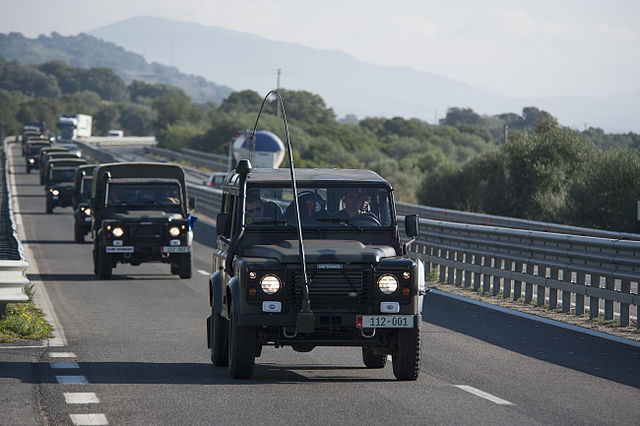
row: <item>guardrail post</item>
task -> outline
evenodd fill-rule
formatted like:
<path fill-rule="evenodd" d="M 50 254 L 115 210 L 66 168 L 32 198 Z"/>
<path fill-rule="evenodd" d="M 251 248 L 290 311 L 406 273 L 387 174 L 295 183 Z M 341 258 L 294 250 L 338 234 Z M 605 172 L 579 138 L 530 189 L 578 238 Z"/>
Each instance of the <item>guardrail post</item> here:
<path fill-rule="evenodd" d="M 446 268 L 445 264 L 441 261 L 439 264 L 439 281 L 443 283 L 447 282 L 446 281 Z M 443 252 L 443 249 L 436 249 L 437 251 L 437 257 L 440 259 L 446 258 L 446 257 Z"/>
<path fill-rule="evenodd" d="M 478 291 L 480 287 L 481 276 L 481 272 L 474 272 L 473 275 L 473 287 L 474 291 Z M 473 264 L 477 266 L 478 266 L 482 265 L 483 261 L 477 254 L 473 254 Z"/>
<path fill-rule="evenodd" d="M 497 275 L 492 276 L 492 278 L 493 283 L 492 288 L 492 295 L 497 296 L 500 292 L 502 284 L 502 277 Z M 502 270 L 503 268 L 503 260 L 499 258 L 494 258 L 492 267 L 495 269 L 499 269 Z"/>
<path fill-rule="evenodd" d="M 455 258 L 455 252 L 451 250 L 446 250 L 446 259 L 447 263 L 446 268 L 447 278 L 446 276 L 446 281 L 449 285 L 454 283 L 454 273 L 455 269 L 451 264 L 451 260 L 452 262 Z"/>
<path fill-rule="evenodd" d="M 563 290 L 561 295 L 562 311 L 564 313 L 570 312 L 571 308 L 571 300 L 572 292 L 565 290 Z M 562 281 L 569 283 L 571 284 L 572 272 L 566 270 L 562 270 Z"/>
<path fill-rule="evenodd" d="M 490 291 L 491 287 L 491 276 L 486 269 L 492 268 L 492 263 L 493 259 L 484 255 L 482 258 L 483 272 L 482 283 L 483 289 L 483 293 Z M 489 268 L 484 268 L 487 267 Z"/>
<path fill-rule="evenodd" d="M 511 293 L 513 280 L 510 275 L 509 278 L 504 278 L 503 281 L 503 298 L 511 298 Z M 513 272 L 514 268 L 513 270 L 514 265 L 512 261 L 504 260 L 504 270 L 507 270 L 507 267 L 510 272 Z"/>
<path fill-rule="evenodd" d="M 589 318 L 592 319 L 599 317 L 599 299 L 593 296 L 589 296 Z M 590 273 L 589 278 L 590 278 L 589 282 L 589 286 L 599 288 L 600 286 L 600 276 L 595 275 Z"/>
<path fill-rule="evenodd" d="M 522 297 L 522 281 L 518 279 L 514 279 L 513 282 L 513 300 L 517 301 L 519 299 Z M 517 273 L 522 273 L 523 265 L 523 263 L 518 261 L 513 261 L 512 263 L 513 265 L 513 269 L 511 269 Z"/>
<path fill-rule="evenodd" d="M 622 302 L 620 304 L 620 326 L 624 327 L 629 326 L 629 304 Z M 628 294 L 630 293 L 631 282 L 627 279 L 623 279 L 621 282 L 621 292 Z"/>
<path fill-rule="evenodd" d="M 525 284 L 525 303 L 531 303 L 533 298 L 533 283 L 527 282 Z M 527 273 L 530 269 L 534 268 L 534 266 L 530 264 L 523 264 L 523 273 Z M 531 272 L 532 276 L 533 274 L 533 269 Z"/>
<path fill-rule="evenodd" d="M 463 270 L 460 266 L 456 266 L 455 273 L 455 285 L 457 286 L 461 286 L 462 284 L 462 278 Z M 458 251 L 456 251 L 455 254 L 455 261 L 457 262 L 464 263 L 465 254 Z"/>
<path fill-rule="evenodd" d="M 583 316 L 585 309 L 585 294 L 581 293 L 575 293 L 575 316 Z M 586 273 L 582 272 L 576 272 L 576 284 L 582 285 L 586 289 Z"/>
<path fill-rule="evenodd" d="M 467 288 L 471 287 L 472 283 L 472 272 L 468 270 L 464 270 L 464 287 Z M 469 253 L 465 253 L 464 256 L 464 260 L 466 265 L 473 264 L 473 255 Z"/>
<path fill-rule="evenodd" d="M 545 302 L 546 290 L 546 286 L 539 284 L 537 284 L 536 306 L 541 307 L 539 306 L 544 306 Z M 547 268 L 543 266 L 536 265 L 534 270 L 536 271 L 535 275 L 540 276 L 547 277 Z M 543 270 L 541 275 L 540 271 L 541 267 Z"/>
<path fill-rule="evenodd" d="M 554 283 L 550 283 L 549 290 L 549 310 L 553 310 L 557 308 L 557 303 L 558 293 L 557 289 L 553 287 Z M 557 268 L 550 268 L 549 275 L 550 280 L 559 280 L 560 275 L 560 270 Z"/>
<path fill-rule="evenodd" d="M 604 320 L 613 320 L 614 313 L 613 304 L 614 304 L 613 300 L 604 299 Z M 607 290 L 615 290 L 615 281 L 612 277 L 608 276 L 604 278 L 604 283 Z"/>

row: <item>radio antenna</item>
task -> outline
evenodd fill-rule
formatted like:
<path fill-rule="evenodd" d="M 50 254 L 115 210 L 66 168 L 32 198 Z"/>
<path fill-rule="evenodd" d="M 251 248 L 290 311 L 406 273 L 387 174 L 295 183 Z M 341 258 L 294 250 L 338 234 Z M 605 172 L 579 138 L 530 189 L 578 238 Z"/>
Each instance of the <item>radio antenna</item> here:
<path fill-rule="evenodd" d="M 297 187 L 294 163 L 286 113 L 283 100 L 278 90 L 270 90 L 264 98 L 254 125 L 250 140 L 250 158 L 255 146 L 254 138 L 260 117 L 267 99 L 273 94 L 276 98 L 276 102 L 280 109 L 282 116 L 289 161 L 289 166 L 293 192 L 297 226 L 297 230 L 299 246 L 299 254 L 301 263 L 304 286 L 303 287 L 303 299 L 301 309 L 297 318 L 297 332 L 313 332 L 315 328 L 315 319 L 310 307 L 309 282 L 306 267 L 306 260 L 303 239 Z"/>

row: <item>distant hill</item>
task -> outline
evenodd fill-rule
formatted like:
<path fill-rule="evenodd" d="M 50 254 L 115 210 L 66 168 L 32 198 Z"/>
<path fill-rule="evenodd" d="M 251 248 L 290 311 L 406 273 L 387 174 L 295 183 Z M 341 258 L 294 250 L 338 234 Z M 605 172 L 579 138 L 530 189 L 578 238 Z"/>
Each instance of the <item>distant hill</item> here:
<path fill-rule="evenodd" d="M 106 42 L 91 35 L 84 34 L 66 37 L 53 32 L 50 37 L 42 35 L 33 39 L 26 38 L 20 33 L 0 34 L 0 55 L 9 61 L 16 60 L 23 64 L 40 64 L 54 59 L 58 59 L 68 64 L 85 68 L 102 66 L 112 68 L 127 84 L 134 80 L 141 80 L 151 84 L 156 83 L 165 83 L 181 88 L 196 102 L 203 102 L 212 101 L 218 104 L 232 92 L 230 88 L 210 82 L 199 76 L 183 74 L 176 68 L 160 64 L 156 62 L 148 63 L 141 55 L 127 51 L 123 48 L 110 42 Z"/>
<path fill-rule="evenodd" d="M 546 110 L 558 118 L 561 124 L 581 129 L 584 125 L 603 128 L 607 131 L 640 131 L 640 98 L 636 92 L 601 98 L 576 97 L 538 99 L 516 99 L 490 93 L 452 79 L 403 67 L 384 67 L 360 61 L 343 52 L 314 49 L 295 44 L 270 40 L 250 34 L 220 28 L 151 17 L 135 17 L 90 31 L 92 35 L 115 43 L 157 62 L 175 64 L 182 70 L 240 90 L 251 89 L 263 94 L 276 87 L 276 69 L 282 69 L 281 84 L 285 89 L 304 90 L 319 94 L 338 115 L 354 114 L 361 118 L 372 116 L 416 118 L 433 123 L 436 115 L 442 119 L 448 107 L 472 108 L 478 113 L 491 115 L 508 112 L 520 113 L 525 106 L 533 106 Z"/>

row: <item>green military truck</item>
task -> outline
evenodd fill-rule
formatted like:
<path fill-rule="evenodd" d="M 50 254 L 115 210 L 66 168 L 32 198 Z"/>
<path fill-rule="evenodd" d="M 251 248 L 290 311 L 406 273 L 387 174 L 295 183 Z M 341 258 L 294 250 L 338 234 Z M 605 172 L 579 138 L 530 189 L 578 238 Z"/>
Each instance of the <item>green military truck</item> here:
<path fill-rule="evenodd" d="M 40 153 L 41 149 L 45 148 L 50 147 L 50 143 L 46 141 L 32 140 L 27 142 L 25 146 L 26 173 L 29 174 L 32 169 L 40 169 Z"/>
<path fill-rule="evenodd" d="M 43 185 L 45 184 L 47 164 L 50 161 L 56 159 L 77 159 L 78 157 L 71 153 L 65 148 L 64 150 L 60 150 L 58 147 L 53 150 L 49 148 L 43 148 L 41 154 L 41 161 L 42 167 L 40 170 L 40 184 Z"/>
<path fill-rule="evenodd" d="M 80 159 L 76 158 L 68 158 L 48 159 L 44 166 L 44 188 L 46 199 L 46 214 L 52 214 L 55 207 L 64 207 L 72 205 L 73 185 L 76 168 L 81 165 L 87 164 L 86 159 Z"/>
<path fill-rule="evenodd" d="M 93 176 L 93 171 L 96 165 L 84 165 L 76 168 L 74 179 L 74 191 L 72 197 L 72 204 L 74 212 L 74 241 L 78 243 L 83 243 L 85 235 L 91 231 L 91 214 L 90 201 Z"/>
<path fill-rule="evenodd" d="M 111 277 L 113 268 L 119 263 L 126 263 L 136 266 L 146 262 L 160 262 L 170 264 L 172 274 L 178 275 L 182 278 L 190 278 L 192 273 L 191 247 L 193 236 L 189 221 L 189 210 L 195 207 L 195 199 L 188 199 L 183 169 L 179 165 L 170 164 L 135 162 L 102 164 L 94 169 L 91 196 L 92 233 L 94 241 L 93 257 L 94 263 L 94 273 L 104 280 Z"/>
<path fill-rule="evenodd" d="M 391 185 L 374 171 L 338 169 L 296 169 L 297 192 L 301 227 L 300 236 L 289 169 L 252 169 L 248 160 L 242 160 L 224 180 L 221 212 L 217 218 L 217 246 L 213 254 L 213 272 L 209 281 L 211 315 L 207 320 L 207 336 L 213 365 L 227 367 L 233 378 L 250 378 L 263 346 L 290 347 L 299 352 L 307 352 L 318 346 L 353 346 L 362 348 L 362 361 L 367 368 L 383 368 L 391 354 L 394 374 L 398 380 L 416 380 L 420 365 L 420 334 L 422 297 L 425 292 L 424 265 L 406 256 L 406 243 L 401 243 Z M 418 216 L 405 216 L 405 230 L 410 239 L 418 235 Z"/>

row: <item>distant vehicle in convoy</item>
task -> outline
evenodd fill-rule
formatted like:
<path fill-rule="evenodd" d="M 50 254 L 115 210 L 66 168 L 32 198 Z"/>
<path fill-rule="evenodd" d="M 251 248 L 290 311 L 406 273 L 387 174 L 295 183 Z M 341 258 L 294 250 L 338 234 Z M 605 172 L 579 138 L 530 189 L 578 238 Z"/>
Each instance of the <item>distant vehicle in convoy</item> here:
<path fill-rule="evenodd" d="M 90 202 L 93 174 L 96 165 L 83 165 L 76 168 L 74 179 L 74 190 L 72 198 L 72 202 L 74 213 L 74 241 L 78 243 L 84 242 L 85 235 L 91 231 L 91 213 Z"/>
<path fill-rule="evenodd" d="M 46 179 L 46 174 L 48 173 L 47 166 L 48 162 L 52 160 L 59 159 L 78 159 L 78 157 L 71 153 L 65 150 L 66 151 L 47 151 L 43 158 L 44 158 L 42 165 L 44 167 L 40 169 L 40 183 L 44 186 Z"/>
<path fill-rule="evenodd" d="M 40 152 L 42 148 L 50 147 L 50 143 L 46 141 L 36 140 L 29 140 L 25 146 L 25 150 L 26 172 L 30 173 L 32 169 L 40 169 Z"/>
<path fill-rule="evenodd" d="M 46 214 L 52 214 L 55 207 L 64 207 L 72 205 L 73 185 L 75 173 L 75 169 L 80 165 L 87 164 L 86 160 L 74 158 L 76 159 L 49 159 L 46 164 L 45 183 L 46 209 Z"/>
<path fill-rule="evenodd" d="M 195 208 L 195 198 L 187 198 L 187 191 L 183 169 L 179 165 L 155 163 L 109 163 L 94 168 L 91 197 L 92 232 L 94 243 L 93 255 L 94 271 L 103 280 L 111 277 L 113 268 L 119 263 L 127 263 L 135 266 L 148 262 L 160 262 L 170 264 L 171 273 L 178 275 L 182 278 L 190 278 L 192 274 L 192 257 L 191 248 L 193 236 L 189 219 L 189 210 Z"/>
<path fill-rule="evenodd" d="M 57 128 L 57 137 L 59 142 L 71 142 L 78 138 L 86 137 L 90 137 L 92 133 L 92 116 L 83 114 L 61 114 L 58 119 Z"/>
<path fill-rule="evenodd" d="M 121 130 L 109 130 L 107 136 L 109 137 L 122 138 L 124 135 L 123 131 Z"/>
<path fill-rule="evenodd" d="M 203 185 L 220 189 L 225 178 L 227 174 L 226 172 L 215 172 L 217 173 L 212 173 L 207 180 L 203 182 Z"/>
<path fill-rule="evenodd" d="M 212 314 L 207 320 L 207 336 L 213 365 L 227 367 L 233 378 L 249 378 L 264 345 L 290 346 L 297 352 L 308 352 L 319 346 L 353 346 L 362 348 L 362 361 L 367 368 L 383 368 L 391 354 L 394 374 L 398 380 L 416 380 L 420 365 L 420 334 L 422 299 L 426 290 L 423 263 L 406 257 L 407 247 L 400 239 L 391 184 L 370 170 L 320 169 L 297 169 L 297 197 L 304 244 L 302 249 L 298 234 L 295 199 L 288 169 L 252 169 L 248 160 L 241 160 L 223 183 L 222 210 L 217 217 L 217 246 L 213 254 L 213 272 L 209 281 L 209 299 Z M 406 215 L 404 225 L 408 238 L 418 236 L 418 215 Z"/>

